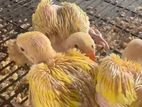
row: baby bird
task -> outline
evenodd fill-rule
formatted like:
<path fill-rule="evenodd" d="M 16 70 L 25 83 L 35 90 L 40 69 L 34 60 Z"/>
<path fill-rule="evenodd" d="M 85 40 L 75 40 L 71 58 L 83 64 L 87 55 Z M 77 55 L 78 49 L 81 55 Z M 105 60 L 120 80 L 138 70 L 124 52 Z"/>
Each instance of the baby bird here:
<path fill-rule="evenodd" d="M 34 29 L 43 33 L 50 39 L 52 46 L 54 49 L 58 48 L 60 43 L 67 39 L 69 37 L 74 33 L 79 32 L 89 33 L 94 40 L 97 44 L 101 44 L 105 49 L 108 49 L 109 48 L 108 44 L 102 36 L 100 32 L 95 28 L 90 28 L 90 25 L 89 18 L 85 12 L 78 6 L 74 3 L 65 2 L 61 3 L 61 6 L 52 4 L 52 0 L 41 0 L 36 9 L 34 14 L 32 16 L 32 24 Z"/>
<path fill-rule="evenodd" d="M 133 39 L 133 40 L 129 42 L 127 46 L 122 53 L 122 57 L 124 58 L 128 58 L 126 59 L 134 61 L 142 65 L 142 40 L 140 39 Z M 136 87 L 135 88 L 137 95 L 137 100 L 134 102 L 133 103 L 130 107 L 142 107 L 142 98 L 141 100 L 142 92 L 142 74 L 138 72 L 135 77 L 135 79 L 134 77 L 135 81 Z"/>
<path fill-rule="evenodd" d="M 30 97 L 31 102 L 34 107 L 98 107 L 98 106 L 95 100 L 95 84 L 96 84 L 93 78 L 91 77 L 95 77 L 95 69 L 97 65 L 91 60 L 87 57 L 75 49 L 70 50 L 65 53 L 58 53 L 52 48 L 50 40 L 43 34 L 38 35 L 33 32 L 27 32 L 18 36 L 16 42 L 18 47 L 25 56 L 34 64 L 28 74 L 27 78 L 29 83 Z M 28 33 L 32 34 L 29 37 Z"/>
<path fill-rule="evenodd" d="M 64 52 L 68 50 L 73 48 L 77 48 L 79 50 L 83 53 L 90 57 L 93 60 L 95 60 L 95 56 L 96 46 L 93 40 L 89 35 L 88 37 L 88 34 L 82 32 L 79 32 L 72 34 L 72 36 L 71 36 L 67 39 L 63 42 L 65 43 L 60 43 L 60 48 L 54 50 L 62 52 Z M 17 65 L 28 64 L 30 64 L 30 60 L 29 62 L 27 59 L 19 50 L 16 43 L 17 43 L 15 39 L 15 42 L 14 39 L 12 43 L 12 41 L 9 42 L 8 47 L 8 51 L 10 59 L 16 62 Z M 40 37 L 40 35 L 45 35 L 37 31 L 31 31 L 33 32 L 24 33 L 24 36 L 25 35 L 29 36 L 29 39 L 31 35 L 32 38 L 32 35 L 36 35 Z M 23 35 L 23 34 L 19 34 L 18 36 Z"/>
<path fill-rule="evenodd" d="M 112 54 L 111 55 L 104 58 L 98 67 L 97 80 L 96 90 L 98 94 L 106 100 L 105 104 L 106 103 L 107 101 L 110 106 L 101 106 L 104 107 L 118 107 L 118 106 L 115 105 L 124 105 L 119 107 L 124 107 L 127 105 L 128 107 L 137 100 L 137 94 L 136 87 L 139 87 L 140 85 L 138 78 L 140 75 L 142 71 L 142 68 L 140 64 L 132 61 L 129 61 L 125 59 L 121 59 L 118 55 Z M 103 105 L 105 105 L 104 104 L 100 104 Z M 136 80 L 137 77 L 137 82 Z M 99 102 L 101 103 L 100 100 Z M 135 107 L 134 105 L 133 107 Z"/>

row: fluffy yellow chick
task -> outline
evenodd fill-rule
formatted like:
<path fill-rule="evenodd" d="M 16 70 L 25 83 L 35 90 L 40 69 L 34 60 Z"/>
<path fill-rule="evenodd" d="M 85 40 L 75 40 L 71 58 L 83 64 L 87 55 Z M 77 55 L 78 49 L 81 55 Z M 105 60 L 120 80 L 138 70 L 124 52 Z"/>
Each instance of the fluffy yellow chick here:
<path fill-rule="evenodd" d="M 124 60 L 119 57 L 118 55 L 112 54 L 111 55 L 104 58 L 100 64 L 98 68 L 97 80 L 96 91 L 108 101 L 110 105 L 120 104 L 121 105 L 129 105 L 129 106 L 137 99 L 136 90 L 135 91 L 137 85 L 135 79 L 137 74 L 142 72 L 142 68 L 140 64 L 135 62 L 129 61 L 125 59 Z M 113 107 L 115 107 L 114 105 Z"/>
<path fill-rule="evenodd" d="M 98 107 L 95 100 L 95 82 L 94 82 L 92 77 L 95 77 L 95 68 L 96 66 L 94 62 L 87 57 L 82 54 L 78 51 L 73 49 L 65 53 L 58 53 L 53 49 L 49 40 L 46 36 L 42 34 L 38 35 L 36 33 L 36 35 L 32 32 L 28 32 L 24 34 L 19 35 L 16 42 L 18 47 L 25 56 L 34 64 L 28 74 L 27 78 L 29 83 L 30 95 L 30 99 L 34 107 Z M 28 37 L 27 33 L 33 34 L 33 35 L 29 36 Z M 39 63 L 42 62 L 44 63 Z"/>
<path fill-rule="evenodd" d="M 68 50 L 69 49 L 76 48 L 81 51 L 81 52 L 86 54 L 88 56 L 93 60 L 95 60 L 95 54 L 96 46 L 94 42 L 88 34 L 82 32 L 79 32 L 72 34 L 72 36 L 71 36 L 67 39 L 63 42 L 65 43 L 60 43 L 60 47 L 59 45 L 60 48 L 54 50 L 58 51 L 62 51 L 64 52 Z M 16 42 L 10 42 L 8 46 L 8 51 L 10 59 L 15 61 L 16 63 L 22 65 L 20 64 L 30 63 L 27 59 L 19 50 L 17 46 Z M 37 31 L 31 31 L 33 32 L 24 33 L 25 36 L 26 35 L 30 37 L 31 36 L 32 38 L 32 35 L 45 35 Z M 23 35 L 23 34 L 19 34 L 18 36 Z M 12 40 L 15 41 L 17 40 Z"/>
<path fill-rule="evenodd" d="M 90 28 L 89 18 L 85 12 L 78 6 L 74 3 L 64 2 L 59 6 L 60 5 L 53 5 L 51 0 L 41 0 L 37 7 L 36 11 L 35 12 L 32 16 L 32 24 L 34 29 L 43 33 L 49 38 L 53 47 L 54 48 L 58 48 L 60 43 L 67 39 L 72 34 L 78 32 L 80 32 L 89 33 L 97 44 L 100 44 L 104 46 L 102 47 L 109 48 L 108 44 L 104 39 L 99 31 L 94 28 Z"/>
<path fill-rule="evenodd" d="M 122 53 L 122 55 L 123 57 L 129 59 L 127 60 L 132 60 L 142 64 L 142 40 L 140 39 L 135 39 L 131 41 L 130 41 L 127 46 Z"/>
<path fill-rule="evenodd" d="M 123 58 L 128 58 L 126 59 L 134 61 L 142 65 L 142 40 L 140 39 L 135 39 L 131 41 L 130 41 L 127 46 L 122 53 Z M 139 74 L 139 71 L 136 75 L 135 73 L 135 79 L 134 77 L 136 86 L 135 88 L 137 95 L 138 98 L 137 99 L 131 106 L 132 107 L 142 107 L 142 98 L 141 100 L 142 92 L 142 76 L 141 71 Z"/>
<path fill-rule="evenodd" d="M 79 50 L 83 53 L 84 53 L 93 60 L 95 60 L 96 45 L 95 44 L 92 38 L 86 33 L 80 32 L 76 32 L 78 33 L 74 33 L 69 37 L 62 43 L 61 43 L 60 47 L 57 47 L 59 48 L 55 50 L 57 51 L 64 52 L 70 49 L 71 49 L 75 48 Z"/>

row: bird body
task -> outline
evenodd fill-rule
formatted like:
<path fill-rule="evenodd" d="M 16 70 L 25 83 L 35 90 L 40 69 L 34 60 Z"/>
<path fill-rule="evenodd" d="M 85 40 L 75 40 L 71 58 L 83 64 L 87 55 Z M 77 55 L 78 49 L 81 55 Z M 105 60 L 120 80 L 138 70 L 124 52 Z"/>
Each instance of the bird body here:
<path fill-rule="evenodd" d="M 117 104 L 127 106 L 125 105 L 129 106 L 134 102 L 136 101 L 137 97 L 136 87 L 139 86 L 136 81 L 137 75 L 141 74 L 142 70 L 142 68 L 140 64 L 132 61 L 129 61 L 125 59 L 121 59 L 118 55 L 112 54 L 111 55 L 104 58 L 100 64 L 98 69 L 97 80 L 96 91 L 101 95 L 107 100 L 109 104 L 113 105 Z"/>
<path fill-rule="evenodd" d="M 43 64 L 34 65 L 29 72 L 28 77 L 30 91 L 32 104 L 34 104 L 34 107 L 97 107 L 95 99 L 95 86 L 94 81 L 92 81 L 91 77 L 88 73 L 92 75 L 94 68 L 93 62 L 88 59 L 88 58 L 80 56 L 80 53 L 77 54 L 74 50 L 76 56 L 70 50 L 69 55 L 60 55 L 56 58 L 55 59 L 53 64 L 53 62 L 49 64 L 41 63 Z"/>
<path fill-rule="evenodd" d="M 142 40 L 140 39 L 134 39 L 128 43 L 127 46 L 122 53 L 122 57 L 128 60 L 134 61 L 135 63 L 139 63 L 142 67 Z M 135 90 L 137 94 L 137 98 L 135 102 L 132 103 L 130 107 L 142 107 L 142 98 L 141 100 L 142 92 L 142 74 L 141 72 L 137 72 L 137 74 L 136 72 L 134 76 L 135 84 Z"/>
<path fill-rule="evenodd" d="M 52 3 L 47 1 L 48 0 L 41 0 L 41 2 L 39 3 L 35 12 L 32 16 L 32 23 L 34 30 L 40 31 L 41 32 L 45 34 L 50 40 L 54 49 L 60 45 L 58 44 L 62 42 L 65 40 L 72 34 L 77 32 L 81 32 L 88 33 L 89 31 L 90 25 L 89 18 L 85 12 L 78 6 L 75 3 L 63 2 L 60 6 L 56 5 L 52 5 Z"/>

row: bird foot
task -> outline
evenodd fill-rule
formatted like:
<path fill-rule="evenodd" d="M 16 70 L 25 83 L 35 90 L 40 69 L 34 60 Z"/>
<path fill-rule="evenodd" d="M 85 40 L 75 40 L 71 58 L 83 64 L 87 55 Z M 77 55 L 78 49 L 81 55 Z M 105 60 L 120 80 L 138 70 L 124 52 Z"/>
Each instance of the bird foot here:
<path fill-rule="evenodd" d="M 91 27 L 89 30 L 89 33 L 90 35 L 93 39 L 96 44 L 101 46 L 106 50 L 110 49 L 109 48 L 109 46 L 105 39 L 103 37 L 99 30 L 98 31 L 95 27 Z"/>

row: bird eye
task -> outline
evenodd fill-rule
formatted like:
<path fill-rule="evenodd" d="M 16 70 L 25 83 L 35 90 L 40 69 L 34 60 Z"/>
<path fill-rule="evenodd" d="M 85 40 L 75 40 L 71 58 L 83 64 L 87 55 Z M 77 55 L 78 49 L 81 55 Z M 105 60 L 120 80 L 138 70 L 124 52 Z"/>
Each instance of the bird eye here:
<path fill-rule="evenodd" d="M 95 46 L 91 45 L 92 48 L 95 48 L 93 47 Z"/>
<path fill-rule="evenodd" d="M 21 46 L 20 49 L 21 51 L 25 51 L 24 50 Z"/>
<path fill-rule="evenodd" d="M 79 48 L 77 44 L 75 44 L 74 47 L 78 49 Z"/>

